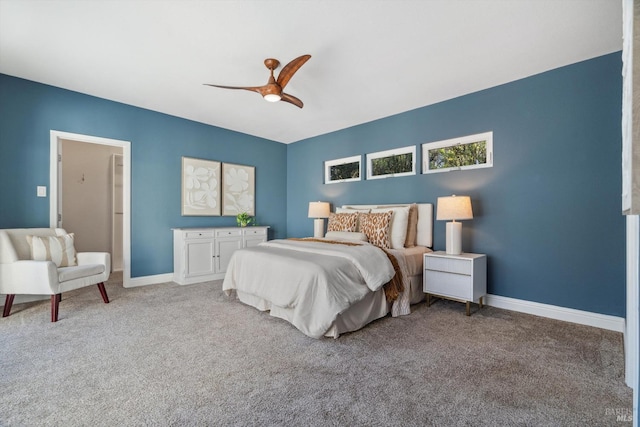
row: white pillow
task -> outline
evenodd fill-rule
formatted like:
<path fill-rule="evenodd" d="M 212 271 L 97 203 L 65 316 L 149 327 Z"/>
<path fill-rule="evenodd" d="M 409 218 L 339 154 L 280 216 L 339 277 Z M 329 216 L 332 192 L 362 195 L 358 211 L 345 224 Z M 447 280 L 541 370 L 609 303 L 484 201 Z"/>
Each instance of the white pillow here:
<path fill-rule="evenodd" d="M 418 206 L 415 202 L 410 204 L 388 205 L 382 205 L 376 207 L 381 209 L 385 208 L 402 207 L 409 206 L 408 224 L 405 242 L 404 247 L 409 248 L 415 247 L 417 244 L 418 212 Z"/>
<path fill-rule="evenodd" d="M 371 210 L 371 213 L 378 213 L 392 211 L 393 213 L 390 226 L 390 244 L 392 249 L 400 249 L 404 248 L 407 232 L 410 206 L 405 206 L 401 207 L 379 207 Z"/>
<path fill-rule="evenodd" d="M 357 212 L 362 213 L 369 213 L 370 211 L 370 209 L 362 209 L 352 208 L 336 207 L 336 213 L 353 213 Z"/>
<path fill-rule="evenodd" d="M 31 259 L 39 261 L 53 261 L 57 267 L 64 267 L 76 265 L 76 251 L 74 245 L 74 233 L 61 236 L 39 236 L 27 235 L 26 237 L 31 249 Z"/>
<path fill-rule="evenodd" d="M 325 236 L 328 239 L 340 239 L 356 241 L 362 241 L 367 242 L 368 240 L 366 234 L 359 232 L 332 231 L 328 231 Z"/>

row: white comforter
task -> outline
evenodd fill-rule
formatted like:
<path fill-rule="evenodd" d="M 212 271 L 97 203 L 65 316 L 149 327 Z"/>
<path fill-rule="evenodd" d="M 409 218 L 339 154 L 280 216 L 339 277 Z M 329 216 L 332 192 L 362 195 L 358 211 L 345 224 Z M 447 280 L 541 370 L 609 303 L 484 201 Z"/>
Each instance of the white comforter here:
<path fill-rule="evenodd" d="M 360 300 L 369 292 L 378 290 L 395 275 L 393 267 L 386 254 L 378 248 L 367 243 L 356 246 L 305 241 L 281 240 L 272 240 L 255 247 L 236 251 L 231 260 L 223 284 L 223 289 L 228 296 L 235 290 L 262 298 L 277 306 L 292 309 L 293 315 L 292 323 L 306 335 L 316 338 L 322 337 L 340 313 L 356 302 Z"/>

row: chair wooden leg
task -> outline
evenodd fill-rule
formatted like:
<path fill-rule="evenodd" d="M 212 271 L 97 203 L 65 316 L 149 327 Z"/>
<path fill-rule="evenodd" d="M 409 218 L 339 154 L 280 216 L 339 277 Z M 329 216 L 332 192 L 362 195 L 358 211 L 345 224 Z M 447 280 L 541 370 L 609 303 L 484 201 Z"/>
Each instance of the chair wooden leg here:
<path fill-rule="evenodd" d="M 10 311 L 14 300 L 15 294 L 7 294 L 6 296 L 3 314 L 3 317 L 7 317 L 10 315 Z"/>
<path fill-rule="evenodd" d="M 105 287 L 103 282 L 102 282 L 97 285 L 100 291 L 104 303 L 109 303 L 108 295 L 107 295 Z"/>
<path fill-rule="evenodd" d="M 59 303 L 61 298 L 61 294 L 56 294 L 51 296 L 51 322 L 57 322 L 58 318 L 58 313 Z"/>

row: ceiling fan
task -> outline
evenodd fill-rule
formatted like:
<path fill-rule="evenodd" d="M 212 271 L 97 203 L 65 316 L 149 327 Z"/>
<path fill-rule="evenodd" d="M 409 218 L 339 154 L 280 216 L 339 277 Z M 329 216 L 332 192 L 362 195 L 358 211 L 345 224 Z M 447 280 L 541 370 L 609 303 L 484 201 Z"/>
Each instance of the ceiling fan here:
<path fill-rule="evenodd" d="M 283 92 L 283 90 L 293 76 L 297 71 L 312 56 L 307 54 L 299 57 L 293 60 L 286 65 L 279 74 L 277 80 L 274 77 L 274 70 L 281 64 L 277 59 L 269 58 L 264 61 L 265 66 L 269 69 L 271 74 L 266 85 L 253 87 L 242 87 L 207 84 L 204 85 L 222 88 L 231 89 L 241 89 L 256 92 L 263 96 L 264 99 L 270 102 L 276 102 L 281 100 L 292 104 L 300 108 L 303 108 L 303 102 L 296 97 Z"/>

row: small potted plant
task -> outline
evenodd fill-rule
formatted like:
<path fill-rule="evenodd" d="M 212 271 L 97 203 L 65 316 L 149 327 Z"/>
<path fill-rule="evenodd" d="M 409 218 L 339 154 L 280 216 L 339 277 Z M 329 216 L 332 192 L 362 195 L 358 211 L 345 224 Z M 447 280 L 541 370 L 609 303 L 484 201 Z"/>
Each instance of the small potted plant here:
<path fill-rule="evenodd" d="M 241 227 L 245 227 L 251 223 L 253 219 L 248 213 L 244 212 L 240 213 L 236 216 L 237 225 Z"/>

